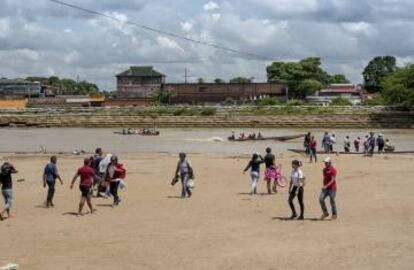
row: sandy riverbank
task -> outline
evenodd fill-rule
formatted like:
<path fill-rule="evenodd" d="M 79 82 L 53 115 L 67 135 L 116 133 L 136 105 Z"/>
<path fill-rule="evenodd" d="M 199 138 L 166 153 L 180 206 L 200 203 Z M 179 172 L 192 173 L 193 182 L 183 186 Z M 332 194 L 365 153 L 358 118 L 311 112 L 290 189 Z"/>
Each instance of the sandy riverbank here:
<path fill-rule="evenodd" d="M 41 207 L 46 192 L 41 185 L 42 168 L 49 158 L 40 156 L 17 156 L 9 158 L 20 172 L 14 179 L 25 179 L 24 183 L 15 181 L 15 218 L 0 222 L 0 262 L 16 262 L 24 269 L 235 269 L 414 269 L 414 207 L 412 201 L 414 186 L 414 156 L 379 156 L 372 158 L 343 156 L 334 158 L 335 165 L 338 169 L 338 197 L 339 219 L 335 221 L 313 221 L 321 215 L 317 199 L 320 190 L 322 164 L 305 164 L 303 170 L 309 180 L 305 190 L 306 221 L 283 221 L 290 213 L 287 201 L 287 189 L 282 189 L 278 195 L 261 195 L 254 197 L 247 195 L 250 179 L 241 173 L 248 160 L 246 156 L 189 156 L 197 173 L 195 196 L 189 200 L 178 199 L 179 189 L 168 185 L 176 163 L 176 157 L 166 154 L 119 156 L 126 164 L 128 171 L 127 189 L 121 194 L 124 200 L 119 208 L 111 209 L 108 200 L 94 200 L 98 210 L 96 214 L 78 218 L 70 214 L 76 211 L 79 195 L 78 190 L 69 190 L 69 182 L 76 169 L 81 163 L 81 157 L 60 157 L 58 165 L 65 182 L 64 186 L 58 186 L 54 209 L 45 209 Z M 279 161 L 283 164 L 287 175 L 290 160 L 298 155 L 282 154 Z M 260 193 L 266 190 L 262 180 L 259 187 Z"/>

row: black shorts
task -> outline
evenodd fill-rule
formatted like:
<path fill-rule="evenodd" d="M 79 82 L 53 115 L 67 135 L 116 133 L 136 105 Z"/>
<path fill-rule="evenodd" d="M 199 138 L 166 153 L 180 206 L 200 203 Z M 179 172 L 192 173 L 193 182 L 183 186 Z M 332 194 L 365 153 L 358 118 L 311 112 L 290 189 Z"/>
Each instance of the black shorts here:
<path fill-rule="evenodd" d="M 85 197 L 89 197 L 90 196 L 90 192 L 91 188 L 92 187 L 88 186 L 81 185 L 79 188 L 81 192 L 81 196 L 87 198 Z"/>

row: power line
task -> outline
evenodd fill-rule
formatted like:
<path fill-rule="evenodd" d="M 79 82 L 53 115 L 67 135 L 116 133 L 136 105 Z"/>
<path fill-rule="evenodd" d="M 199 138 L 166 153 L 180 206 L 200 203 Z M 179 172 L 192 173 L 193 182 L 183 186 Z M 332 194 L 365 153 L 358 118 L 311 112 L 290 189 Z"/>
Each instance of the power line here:
<path fill-rule="evenodd" d="M 57 0 L 48 0 L 60 5 L 68 7 L 88 13 L 96 15 L 122 23 L 128 24 L 142 29 L 160 34 L 174 38 L 201 45 L 211 47 L 216 49 L 233 53 L 240 55 L 243 55 L 258 59 L 265 61 L 269 60 L 270 61 L 275 60 L 263 55 L 248 52 L 228 47 L 214 43 L 211 43 L 206 41 L 189 38 L 175 33 L 162 30 L 131 21 L 128 20 L 124 21 L 112 16 L 96 11 L 75 5 L 65 2 Z"/>

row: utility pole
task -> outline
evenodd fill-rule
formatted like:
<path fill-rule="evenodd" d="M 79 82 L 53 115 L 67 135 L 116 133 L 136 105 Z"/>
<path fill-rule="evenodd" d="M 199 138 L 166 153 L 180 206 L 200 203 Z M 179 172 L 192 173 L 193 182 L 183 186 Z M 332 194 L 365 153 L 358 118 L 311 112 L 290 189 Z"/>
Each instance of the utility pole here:
<path fill-rule="evenodd" d="M 188 78 L 190 78 L 194 76 L 190 76 L 188 73 L 188 69 L 186 67 L 185 69 L 185 75 L 184 73 L 185 84 L 189 83 L 188 82 Z"/>

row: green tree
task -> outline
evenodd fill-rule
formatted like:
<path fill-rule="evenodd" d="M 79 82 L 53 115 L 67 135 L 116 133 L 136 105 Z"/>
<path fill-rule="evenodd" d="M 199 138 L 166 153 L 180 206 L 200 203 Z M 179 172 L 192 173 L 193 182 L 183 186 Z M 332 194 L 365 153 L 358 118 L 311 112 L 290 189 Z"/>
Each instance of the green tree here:
<path fill-rule="evenodd" d="M 234 84 L 245 84 L 252 83 L 253 79 L 251 76 L 251 78 L 243 77 L 234 77 L 236 78 L 232 78 L 229 82 L 229 83 Z"/>
<path fill-rule="evenodd" d="M 51 76 L 50 78 L 49 76 L 48 83 L 49 85 L 54 86 L 59 86 L 60 81 L 59 78 L 60 77 L 55 76 Z"/>
<path fill-rule="evenodd" d="M 223 84 L 226 82 L 224 80 L 220 78 L 217 78 L 213 81 L 217 84 Z"/>
<path fill-rule="evenodd" d="M 331 105 L 338 106 L 349 106 L 353 105 L 352 102 L 345 98 L 339 97 L 333 99 Z"/>
<path fill-rule="evenodd" d="M 197 81 L 200 85 L 201 84 L 205 83 L 205 80 L 204 79 L 200 77 L 200 78 L 197 79 Z"/>
<path fill-rule="evenodd" d="M 380 92 L 382 88 L 381 83 L 384 78 L 389 75 L 393 73 L 397 70 L 396 61 L 395 57 L 391 56 L 378 56 L 371 60 L 365 68 L 362 74 L 364 79 L 364 87 L 369 93 L 373 93 Z"/>
<path fill-rule="evenodd" d="M 322 89 L 324 86 L 322 83 L 314 79 L 307 79 L 305 80 L 304 80 L 297 86 L 296 93 L 297 96 L 303 99 L 307 97 L 305 96 L 312 95 L 316 92 Z"/>
<path fill-rule="evenodd" d="M 289 93 L 290 97 L 297 98 L 304 98 L 303 89 L 304 85 L 300 85 L 306 80 L 310 80 L 317 81 L 323 86 L 329 84 L 331 80 L 331 76 L 325 71 L 321 67 L 321 63 L 320 58 L 314 57 L 310 57 L 302 60 L 298 62 L 275 62 L 267 67 L 267 76 L 269 82 L 286 82 L 289 87 Z M 309 82 L 305 83 L 308 84 Z"/>
<path fill-rule="evenodd" d="M 163 90 L 159 90 L 153 97 L 153 101 L 155 105 L 166 105 L 170 103 L 170 100 L 176 96 L 176 93 L 174 92 Z"/>
<path fill-rule="evenodd" d="M 414 64 L 411 64 L 394 72 L 383 79 L 381 84 L 382 92 L 382 96 L 387 104 L 405 107 L 410 107 L 414 106 Z"/>
<path fill-rule="evenodd" d="M 335 74 L 331 76 L 330 81 L 331 84 L 346 84 L 351 82 L 346 78 L 346 76 L 342 74 L 341 74 Z"/>

